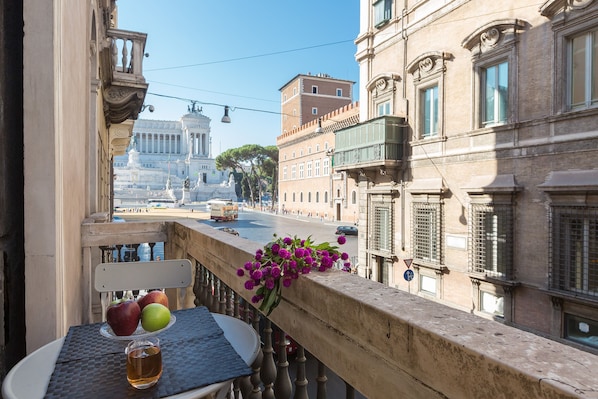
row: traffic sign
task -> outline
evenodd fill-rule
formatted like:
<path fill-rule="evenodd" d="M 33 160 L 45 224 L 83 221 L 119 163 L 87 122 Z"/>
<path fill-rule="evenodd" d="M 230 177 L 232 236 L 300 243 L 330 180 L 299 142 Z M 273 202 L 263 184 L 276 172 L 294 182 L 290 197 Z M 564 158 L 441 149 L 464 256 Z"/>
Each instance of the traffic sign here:
<path fill-rule="evenodd" d="M 407 268 L 411 268 L 410 267 L 412 263 L 413 259 L 403 259 L 404 263 L 406 264 Z"/>
<path fill-rule="evenodd" d="M 414 278 L 414 274 L 413 270 L 409 269 L 404 272 L 404 278 L 406 281 L 410 281 Z"/>

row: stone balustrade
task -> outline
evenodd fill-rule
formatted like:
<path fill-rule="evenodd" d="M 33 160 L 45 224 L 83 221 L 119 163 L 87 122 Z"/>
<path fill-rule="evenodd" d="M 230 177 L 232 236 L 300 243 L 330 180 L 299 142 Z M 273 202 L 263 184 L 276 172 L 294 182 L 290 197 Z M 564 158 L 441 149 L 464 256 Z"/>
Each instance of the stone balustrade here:
<path fill-rule="evenodd" d="M 275 365 L 272 357 L 273 343 L 270 333 L 272 322 L 299 343 L 295 384 L 298 398 L 306 398 L 305 387 L 304 352 L 314 355 L 321 364 L 317 380 L 308 382 L 318 385 L 318 398 L 325 398 L 325 365 L 348 384 L 348 398 L 355 389 L 369 398 L 598 398 L 598 380 L 594 366 L 598 364 L 598 356 L 494 321 L 485 319 L 343 272 L 331 271 L 300 276 L 284 293 L 283 300 L 266 321 L 263 354 L 253 376 L 234 385 L 249 398 L 290 398 L 291 385 L 286 358 L 282 354 Z M 164 241 L 166 258 L 190 258 L 196 265 L 196 282 L 189 297 L 195 298 L 195 304 L 206 305 L 213 311 L 235 315 L 257 325 L 258 313 L 246 306 L 252 294 L 243 288 L 244 280 L 236 276 L 236 269 L 250 259 L 260 244 L 221 232 L 188 219 L 170 222 L 91 223 L 83 225 L 83 261 L 86 279 L 93 276 L 92 270 L 101 260 L 101 246 Z M 90 287 L 89 321 L 97 321 L 96 294 Z M 193 306 L 187 302 L 178 307 Z"/>
<path fill-rule="evenodd" d="M 143 73 L 143 58 L 145 54 L 145 47 L 147 34 L 139 32 L 128 31 L 119 29 L 109 29 L 107 35 L 110 41 L 110 47 L 112 63 L 113 79 L 115 81 L 146 82 Z"/>

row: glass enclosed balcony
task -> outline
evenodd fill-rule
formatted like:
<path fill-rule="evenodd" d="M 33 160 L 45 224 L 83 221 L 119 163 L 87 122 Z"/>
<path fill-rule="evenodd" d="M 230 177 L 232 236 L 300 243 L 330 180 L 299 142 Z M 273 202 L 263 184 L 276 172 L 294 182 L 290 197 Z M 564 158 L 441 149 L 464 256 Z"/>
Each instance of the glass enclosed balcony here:
<path fill-rule="evenodd" d="M 399 166 L 403 158 L 404 124 L 404 119 L 396 116 L 382 116 L 335 132 L 335 148 L 333 160 L 333 165 L 336 171 L 344 170 L 374 168 L 394 168 Z"/>

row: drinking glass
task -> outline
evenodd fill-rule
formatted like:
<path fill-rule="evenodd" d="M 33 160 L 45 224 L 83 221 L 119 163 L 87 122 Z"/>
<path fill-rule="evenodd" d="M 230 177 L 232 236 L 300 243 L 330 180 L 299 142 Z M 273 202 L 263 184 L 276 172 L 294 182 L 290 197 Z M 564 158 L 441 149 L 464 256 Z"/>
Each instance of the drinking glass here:
<path fill-rule="evenodd" d="M 159 340 L 156 336 L 137 340 L 129 342 L 126 349 L 127 361 L 127 379 L 130 385 L 138 389 L 146 389 L 155 385 L 158 381 L 162 373 L 162 358 Z"/>

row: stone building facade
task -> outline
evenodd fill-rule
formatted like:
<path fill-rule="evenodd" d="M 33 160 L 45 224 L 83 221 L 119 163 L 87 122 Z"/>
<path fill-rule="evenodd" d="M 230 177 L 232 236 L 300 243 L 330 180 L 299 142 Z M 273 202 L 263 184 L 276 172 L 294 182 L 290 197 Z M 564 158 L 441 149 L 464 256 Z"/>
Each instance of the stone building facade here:
<path fill-rule="evenodd" d="M 319 74 L 315 75 L 307 74 L 298 74 L 292 79 L 280 88 L 281 96 L 281 132 L 284 133 L 297 129 L 315 119 L 321 118 L 324 115 L 352 103 L 353 91 L 354 82 L 346 80 L 333 78 L 326 74 Z"/>
<path fill-rule="evenodd" d="M 0 252 L 2 291 L 0 302 L 0 364 L 2 374 L 26 354 L 57 338 L 65 336 L 70 326 L 88 322 L 86 311 L 90 303 L 90 270 L 82 265 L 82 257 L 89 265 L 100 263 L 99 253 L 82 252 L 82 224 L 86 221 L 109 221 L 111 214 L 112 161 L 114 156 L 123 154 L 129 144 L 133 124 L 142 108 L 148 86 L 143 75 L 143 55 L 145 51 L 146 33 L 122 30 L 117 24 L 116 0 L 90 0 L 84 1 L 56 0 L 45 2 L 33 0 L 15 0 L 1 3 L 0 48 L 2 56 L 0 137 L 1 158 L 0 179 L 5 185 L 0 191 Z"/>
<path fill-rule="evenodd" d="M 485 317 L 539 333 L 588 350 L 598 351 L 598 170 L 595 162 L 598 157 L 598 62 L 598 0 L 509 1 L 425 1 L 361 0 L 360 34 L 356 40 L 356 58 L 360 66 L 360 124 L 335 132 L 334 173 L 344 172 L 359 182 L 359 273 L 393 287 Z"/>
<path fill-rule="evenodd" d="M 352 224 L 356 223 L 358 215 L 358 188 L 354 180 L 345 172 L 334 172 L 333 158 L 335 141 L 334 131 L 357 123 L 359 119 L 359 107 L 356 102 L 322 116 L 320 120 L 315 120 L 289 132 L 284 133 L 277 138 L 277 146 L 279 150 L 279 212 L 313 217 L 323 220 L 343 221 Z"/>

